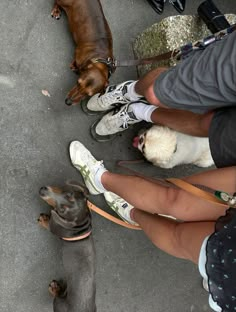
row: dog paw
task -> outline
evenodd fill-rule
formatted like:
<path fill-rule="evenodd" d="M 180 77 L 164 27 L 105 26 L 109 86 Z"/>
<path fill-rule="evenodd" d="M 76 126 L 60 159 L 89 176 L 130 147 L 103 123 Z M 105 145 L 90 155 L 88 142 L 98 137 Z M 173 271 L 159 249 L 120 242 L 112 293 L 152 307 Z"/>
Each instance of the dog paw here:
<path fill-rule="evenodd" d="M 194 164 L 199 167 L 203 167 L 204 168 L 209 167 L 215 164 L 214 163 L 214 162 L 210 154 L 210 153 L 211 152 L 207 153 L 207 155 L 203 155 L 203 157 L 201 157 L 198 161 L 197 160 Z"/>
<path fill-rule="evenodd" d="M 38 221 L 39 225 L 45 228 L 48 228 L 49 220 L 50 220 L 50 216 L 46 214 L 42 213 L 41 213 L 38 219 Z"/>
<path fill-rule="evenodd" d="M 75 59 L 74 61 L 72 61 L 70 65 L 69 64 L 69 68 L 75 73 L 78 74 L 79 72 L 79 70 L 76 64 L 76 63 Z"/>
<path fill-rule="evenodd" d="M 61 297 L 63 294 L 64 290 L 62 286 L 58 281 L 54 280 L 52 280 L 49 285 L 48 289 L 50 293 L 53 297 Z"/>
<path fill-rule="evenodd" d="M 59 20 L 61 16 L 61 11 L 59 7 L 60 6 L 55 5 L 51 13 L 51 16 L 56 19 Z"/>

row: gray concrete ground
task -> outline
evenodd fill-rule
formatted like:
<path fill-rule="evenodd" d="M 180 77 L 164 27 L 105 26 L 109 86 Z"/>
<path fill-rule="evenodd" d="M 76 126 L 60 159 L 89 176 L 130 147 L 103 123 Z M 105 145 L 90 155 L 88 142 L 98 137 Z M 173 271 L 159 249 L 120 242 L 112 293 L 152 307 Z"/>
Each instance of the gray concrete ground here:
<path fill-rule="evenodd" d="M 98 144 L 90 138 L 89 127 L 96 118 L 86 116 L 79 107 L 65 107 L 64 100 L 67 91 L 74 85 L 76 78 L 68 66 L 72 59 L 74 47 L 65 15 L 57 22 L 50 17 L 53 0 L 17 0 L 5 1 L 1 0 L 0 21 L 1 29 L 0 75 L 1 145 L 0 216 L 1 250 L 0 271 L 0 311 L 16 312 L 45 312 L 52 311 L 52 300 L 47 291 L 48 282 L 54 278 L 63 277 L 60 240 L 37 226 L 36 220 L 40 212 L 47 211 L 47 207 L 38 196 L 38 189 L 45 184 L 62 184 L 68 178 L 81 180 L 79 173 L 72 167 L 68 155 L 68 143 L 76 139 L 84 143 L 98 159 L 104 159 L 106 166 L 110 169 L 118 171 L 115 165 L 117 160 L 139 158 L 140 156 L 130 145 L 136 128 L 121 135 L 113 142 Z M 208 295 L 202 288 L 197 268 L 190 263 L 173 258 L 154 247 L 142 233 L 124 229 L 94 214 L 93 222 L 97 256 L 97 303 L 98 311 L 109 312 L 125 312 L 210 311 L 207 302 Z M 157 15 L 144 0 L 122 0 L 116 1 L 102 0 L 104 11 L 113 33 L 115 57 L 120 58 L 132 58 L 132 42 L 140 32 L 165 16 L 178 14 L 168 2 L 162 16 Z M 155 168 L 149 164 L 141 164 L 133 168 L 149 175 L 163 177 L 190 174 L 200 169 L 183 165 L 173 170 L 164 170 Z M 117 82 L 136 78 L 136 68 L 117 69 L 110 82 Z M 214 0 L 223 13 L 236 13 L 234 0 L 223 1 Z M 196 13 L 197 8 L 201 1 L 187 0 L 186 14 Z M 107 210 L 102 195 L 92 199 Z M 52 97 L 46 97 L 40 92 L 44 89 L 48 90 Z"/>

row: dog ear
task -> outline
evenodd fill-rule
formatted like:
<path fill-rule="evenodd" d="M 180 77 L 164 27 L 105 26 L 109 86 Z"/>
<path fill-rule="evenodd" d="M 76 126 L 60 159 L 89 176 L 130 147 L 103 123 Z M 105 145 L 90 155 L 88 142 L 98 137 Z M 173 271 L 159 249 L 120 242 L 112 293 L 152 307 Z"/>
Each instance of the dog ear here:
<path fill-rule="evenodd" d="M 86 198 L 88 198 L 89 194 L 89 191 L 87 187 L 83 184 L 73 180 L 67 180 L 66 183 L 68 185 L 74 187 L 78 189 L 83 193 Z"/>

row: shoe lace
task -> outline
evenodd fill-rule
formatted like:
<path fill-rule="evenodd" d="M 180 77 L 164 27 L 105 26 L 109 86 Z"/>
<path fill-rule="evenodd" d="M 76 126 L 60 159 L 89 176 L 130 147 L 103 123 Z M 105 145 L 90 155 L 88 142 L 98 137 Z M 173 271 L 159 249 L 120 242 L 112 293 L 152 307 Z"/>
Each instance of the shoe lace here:
<path fill-rule="evenodd" d="M 129 126 L 129 122 L 134 120 L 135 119 L 131 118 L 128 112 L 128 105 L 127 105 L 124 110 L 120 113 L 120 117 L 122 121 L 122 125 L 120 126 L 124 129 L 127 129 Z"/>
<path fill-rule="evenodd" d="M 122 123 L 121 127 L 125 129 L 127 129 L 129 124 L 130 118 L 128 114 L 121 116 L 122 118 Z"/>
<path fill-rule="evenodd" d="M 96 161 L 94 165 L 94 169 L 96 173 L 98 169 L 102 167 L 104 167 L 103 160 L 99 160 L 101 161 Z"/>
<path fill-rule="evenodd" d="M 102 96 L 101 95 L 101 100 L 105 105 L 113 103 L 115 101 L 123 100 L 127 98 L 123 95 L 127 92 L 127 89 L 123 86 L 113 91 L 109 91 Z"/>

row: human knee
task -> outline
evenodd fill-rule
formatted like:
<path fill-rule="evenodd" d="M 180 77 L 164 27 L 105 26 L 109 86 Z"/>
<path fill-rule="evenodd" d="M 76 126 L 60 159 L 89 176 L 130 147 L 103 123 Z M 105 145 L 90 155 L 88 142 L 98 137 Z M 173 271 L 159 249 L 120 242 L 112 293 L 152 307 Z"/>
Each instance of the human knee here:
<path fill-rule="evenodd" d="M 175 188 L 171 187 L 170 186 L 167 190 L 166 202 L 165 205 L 166 209 L 165 214 L 172 216 L 176 218 L 178 214 L 179 190 Z"/>
<path fill-rule="evenodd" d="M 192 260 L 190 259 L 192 255 L 189 255 L 188 250 L 184 244 L 184 240 L 183 239 L 184 235 L 183 228 L 180 223 L 176 222 L 168 223 L 168 231 L 163 239 L 159 239 L 161 238 L 156 236 L 150 237 L 153 244 L 157 247 L 179 258 Z"/>
<path fill-rule="evenodd" d="M 185 228 L 183 225 L 183 223 L 176 223 L 175 228 L 173 235 L 173 244 L 175 247 L 178 253 L 178 257 L 183 259 L 187 259 L 193 261 L 194 263 L 194 256 L 189 252 L 189 248 L 186 245 L 184 237 L 186 236 L 185 229 Z M 190 237 L 189 240 L 190 241 L 191 241 Z"/>
<path fill-rule="evenodd" d="M 151 85 L 144 91 L 144 95 L 147 101 L 151 104 L 155 105 L 159 105 L 160 103 L 160 102 L 155 93 L 154 94 L 153 84 Z"/>

